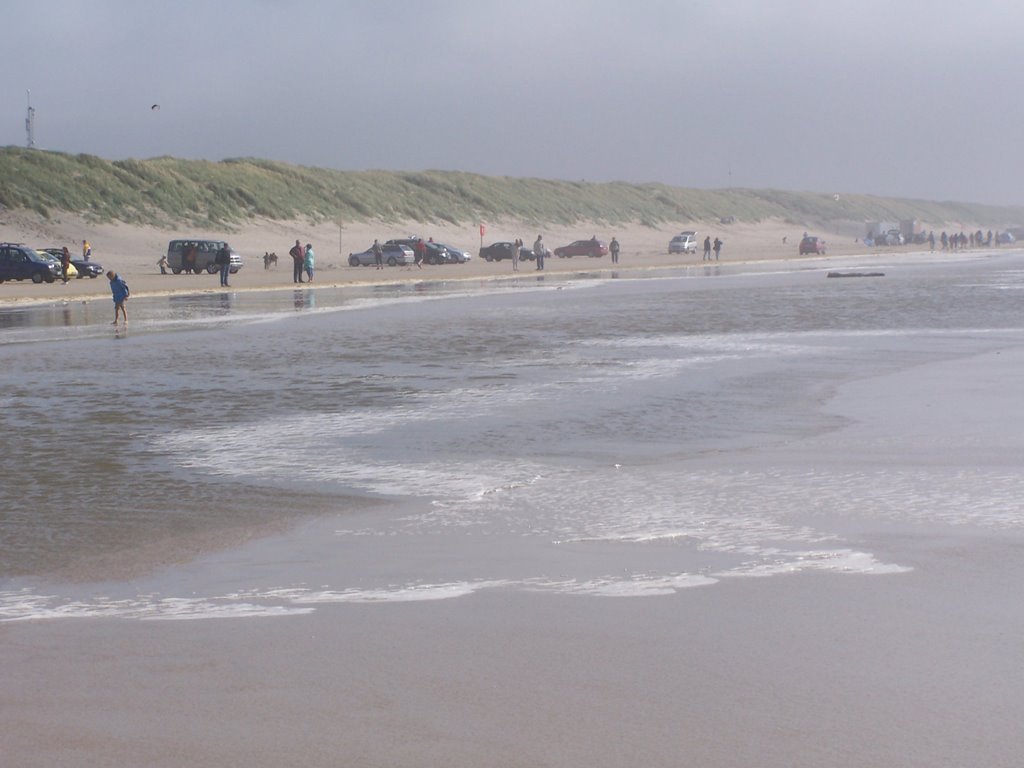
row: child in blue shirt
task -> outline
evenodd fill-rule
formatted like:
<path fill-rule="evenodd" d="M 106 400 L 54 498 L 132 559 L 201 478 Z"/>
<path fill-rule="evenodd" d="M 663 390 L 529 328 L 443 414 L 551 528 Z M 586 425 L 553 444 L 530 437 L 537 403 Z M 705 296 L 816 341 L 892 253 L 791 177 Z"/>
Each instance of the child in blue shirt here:
<path fill-rule="evenodd" d="M 129 288 L 124 280 L 113 271 L 108 271 L 107 276 L 109 280 L 115 309 L 113 325 L 117 325 L 119 312 L 123 316 L 124 324 L 127 325 L 127 316 L 125 303 L 130 294 Z"/>

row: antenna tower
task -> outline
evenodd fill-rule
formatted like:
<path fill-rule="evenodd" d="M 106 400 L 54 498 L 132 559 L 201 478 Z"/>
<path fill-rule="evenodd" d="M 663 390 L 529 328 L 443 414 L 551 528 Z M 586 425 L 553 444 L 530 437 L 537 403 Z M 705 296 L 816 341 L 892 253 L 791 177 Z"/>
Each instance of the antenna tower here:
<path fill-rule="evenodd" d="M 35 109 L 31 106 L 31 102 L 30 98 L 31 92 L 27 89 L 27 114 L 25 122 L 27 138 L 27 148 L 35 148 L 34 129 L 34 123 Z"/>

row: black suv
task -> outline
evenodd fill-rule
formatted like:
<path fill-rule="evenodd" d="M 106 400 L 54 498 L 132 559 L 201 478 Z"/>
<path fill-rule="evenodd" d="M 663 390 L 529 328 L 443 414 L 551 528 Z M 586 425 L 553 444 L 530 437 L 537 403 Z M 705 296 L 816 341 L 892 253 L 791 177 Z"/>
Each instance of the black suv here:
<path fill-rule="evenodd" d="M 22 244 L 6 243 L 0 243 L 0 284 L 6 280 L 22 280 L 29 279 L 38 284 L 44 282 L 52 283 L 61 276 L 60 264 L 45 259 L 34 250 Z"/>

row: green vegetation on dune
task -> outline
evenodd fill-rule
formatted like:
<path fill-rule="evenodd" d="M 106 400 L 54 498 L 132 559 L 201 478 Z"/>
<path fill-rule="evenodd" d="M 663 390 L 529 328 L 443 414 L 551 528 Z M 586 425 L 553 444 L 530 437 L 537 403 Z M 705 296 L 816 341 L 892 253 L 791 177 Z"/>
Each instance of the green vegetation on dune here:
<path fill-rule="evenodd" d="M 60 211 L 80 214 L 95 222 L 212 225 L 229 228 L 253 219 L 371 220 L 467 223 L 511 219 L 540 224 L 569 224 L 585 221 L 656 226 L 733 217 L 745 223 L 777 218 L 808 226 L 839 222 L 914 219 L 932 223 L 963 222 L 999 228 L 1024 223 L 1024 208 L 899 199 L 860 195 L 840 195 L 749 189 L 697 190 L 658 184 L 596 183 L 485 176 L 460 172 L 337 171 L 248 158 L 211 162 L 161 157 L 144 160 L 108 161 L 95 156 L 6 147 L 0 149 L 0 205 L 10 209 L 27 209 L 48 217 Z"/>

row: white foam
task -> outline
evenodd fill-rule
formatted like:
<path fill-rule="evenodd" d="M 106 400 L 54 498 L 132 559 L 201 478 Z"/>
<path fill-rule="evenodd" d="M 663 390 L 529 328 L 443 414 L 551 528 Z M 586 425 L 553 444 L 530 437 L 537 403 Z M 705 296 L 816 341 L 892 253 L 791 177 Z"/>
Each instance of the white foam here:
<path fill-rule="evenodd" d="M 552 591 L 567 594 L 574 594 L 601 597 L 653 597 L 673 594 L 684 589 L 715 584 L 719 579 L 698 574 L 676 573 L 659 576 L 636 574 L 626 578 L 601 578 L 582 581 L 572 580 L 559 581 L 531 580 L 523 584 L 527 589 L 541 591 Z"/>
<path fill-rule="evenodd" d="M 714 575 L 724 578 L 737 577 L 766 577 L 783 574 L 792 574 L 807 571 L 826 571 L 850 574 L 877 575 L 889 575 L 910 572 L 912 568 L 895 564 L 888 564 L 878 561 L 872 554 L 848 549 L 780 553 L 780 557 L 767 562 L 750 563 L 718 572 Z"/>
<path fill-rule="evenodd" d="M 223 598 L 206 598 L 158 597 L 147 595 L 118 599 L 100 596 L 90 600 L 62 598 L 56 595 L 34 594 L 27 590 L 0 592 L 0 622 L 86 618 L 112 618 L 146 620 L 189 620 L 219 618 L 262 617 L 277 617 L 309 613 L 314 609 L 276 605 L 262 605 Z"/>
<path fill-rule="evenodd" d="M 511 582 L 500 580 L 483 580 L 479 581 L 459 581 L 436 584 L 412 584 L 372 589 L 355 589 L 335 590 L 327 589 L 313 590 L 296 588 L 269 590 L 259 594 L 260 597 L 286 600 L 291 603 L 301 605 L 345 603 L 417 602 L 449 599 L 466 596 L 482 590 L 509 586 Z"/>

